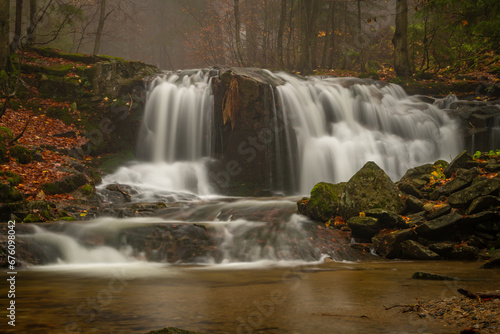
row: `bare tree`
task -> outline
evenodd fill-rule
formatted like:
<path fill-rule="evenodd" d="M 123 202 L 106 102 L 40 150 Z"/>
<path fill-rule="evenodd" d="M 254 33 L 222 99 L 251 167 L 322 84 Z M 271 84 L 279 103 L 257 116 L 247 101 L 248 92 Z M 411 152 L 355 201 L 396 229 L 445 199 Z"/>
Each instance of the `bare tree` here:
<path fill-rule="evenodd" d="M 15 24 L 13 39 L 11 43 L 11 51 L 13 52 L 17 51 L 21 39 L 22 21 L 23 0 L 16 0 Z"/>
<path fill-rule="evenodd" d="M 408 7 L 407 0 L 396 0 L 396 24 L 394 36 L 392 42 L 394 45 L 394 66 L 397 76 L 406 77 L 410 76 L 411 70 L 409 61 L 408 48 Z"/>
<path fill-rule="evenodd" d="M 9 35 L 10 29 L 9 25 L 10 19 L 10 0 L 0 0 L 0 71 L 5 70 L 7 66 L 7 61 L 10 53 L 9 46 Z"/>
<path fill-rule="evenodd" d="M 100 52 L 99 51 L 101 43 L 101 39 L 104 27 L 104 25 L 106 18 L 109 14 L 110 13 L 106 14 L 106 1 L 108 0 L 101 0 L 100 5 L 100 13 L 97 30 L 95 39 L 94 48 L 93 54 L 96 55 Z"/>

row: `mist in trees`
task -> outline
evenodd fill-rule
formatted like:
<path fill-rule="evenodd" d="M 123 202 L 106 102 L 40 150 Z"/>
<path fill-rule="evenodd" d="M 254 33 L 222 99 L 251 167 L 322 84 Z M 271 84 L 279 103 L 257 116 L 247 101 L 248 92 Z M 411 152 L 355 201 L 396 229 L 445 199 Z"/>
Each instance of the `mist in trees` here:
<path fill-rule="evenodd" d="M 21 46 L 53 47 L 68 52 L 111 55 L 151 63 L 165 69 L 197 68 L 216 65 L 251 66 L 300 72 L 306 74 L 334 69 L 362 72 L 375 72 L 382 65 L 394 67 L 398 75 L 407 76 L 412 73 L 436 70 L 449 66 L 460 69 L 477 65 L 478 49 L 486 62 L 498 58 L 498 47 L 500 32 L 500 4 L 494 0 L 474 1 L 468 0 L 194 0 L 12 0 L 0 0 L 0 69 L 5 68 L 9 52 L 14 52 Z"/>

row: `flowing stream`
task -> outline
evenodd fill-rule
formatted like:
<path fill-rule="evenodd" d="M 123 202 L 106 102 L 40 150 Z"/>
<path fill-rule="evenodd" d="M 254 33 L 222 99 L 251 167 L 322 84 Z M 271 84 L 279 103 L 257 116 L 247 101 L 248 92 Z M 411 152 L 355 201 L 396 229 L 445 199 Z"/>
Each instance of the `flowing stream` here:
<path fill-rule="evenodd" d="M 23 260 L 26 267 L 18 273 L 17 328 L 7 328 L 4 332 L 53 333 L 140 333 L 168 326 L 213 333 L 353 333 L 366 332 L 389 333 L 453 333 L 457 330 L 424 320 L 416 322 L 397 312 L 383 311 L 382 305 L 411 303 L 416 298 L 454 296 L 454 286 L 441 282 L 415 282 L 409 277 L 418 269 L 439 269 L 440 273 L 463 277 L 465 286 L 494 286 L 500 277 L 495 273 L 486 279 L 476 264 L 387 262 L 377 262 L 377 257 L 368 253 L 365 258 L 376 262 L 357 262 L 349 240 L 345 241 L 303 216 L 296 214 L 296 201 L 318 181 L 345 182 L 367 161 L 375 160 L 395 181 L 410 167 L 444 158 L 448 160 L 459 152 L 461 144 L 456 134 L 457 126 L 437 107 L 407 96 L 401 87 L 365 80 L 338 78 L 300 79 L 283 73 L 269 74 L 286 82 L 273 90 L 275 117 L 285 121 L 285 141 L 275 141 L 278 167 L 286 165 L 298 176 L 291 197 L 259 198 L 224 197 L 214 192 L 209 175 L 209 165 L 214 161 L 214 98 L 211 88 L 212 77 L 206 70 L 165 74 L 151 84 L 137 150 L 138 161 L 119 168 L 115 173 L 105 176 L 99 190 L 116 183 L 130 187 L 132 196 L 129 207 L 142 210 L 146 202 L 168 202 L 155 208 L 153 218 L 117 218 L 101 217 L 86 223 L 25 224 L 17 231 L 20 242 L 31 257 Z M 320 242 L 321 237 L 336 246 L 327 252 Z M 326 255 L 336 262 L 324 263 Z"/>

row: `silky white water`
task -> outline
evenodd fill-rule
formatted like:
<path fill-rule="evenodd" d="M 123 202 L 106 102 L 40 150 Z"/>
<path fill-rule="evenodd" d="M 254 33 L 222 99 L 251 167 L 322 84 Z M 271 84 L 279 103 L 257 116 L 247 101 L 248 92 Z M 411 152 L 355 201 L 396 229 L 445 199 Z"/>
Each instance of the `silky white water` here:
<path fill-rule="evenodd" d="M 285 140 L 276 140 L 270 145 L 276 145 L 276 161 L 270 165 L 278 166 L 276 179 L 282 180 L 283 176 L 279 175 L 285 163 L 291 174 L 286 182 L 291 185 L 294 193 L 307 194 L 316 183 L 321 181 L 334 183 L 346 181 L 368 161 L 375 161 L 395 182 L 410 168 L 441 159 L 449 161 L 459 153 L 463 146 L 458 133 L 458 125 L 437 107 L 408 96 L 400 86 L 355 78 L 301 78 L 283 73 L 269 74 L 284 80 L 285 84 L 277 86 L 274 93 L 273 118 L 276 125 L 278 112 L 284 124 Z M 190 71 L 159 77 L 151 84 L 145 110 L 142 128 L 138 140 L 137 156 L 143 161 L 119 168 L 114 174 L 105 176 L 101 188 L 117 183 L 130 185 L 139 192 L 133 196 L 133 201 L 152 201 L 162 199 L 160 194 L 180 199 L 175 194 L 179 192 L 206 196 L 214 193 L 207 166 L 213 157 L 214 125 L 214 98 L 211 88 L 211 79 L 206 71 Z"/>
<path fill-rule="evenodd" d="M 374 161 L 394 180 L 398 180 L 409 168 L 441 159 L 450 160 L 458 154 L 462 146 L 458 134 L 458 124 L 453 121 L 441 110 L 434 106 L 409 97 L 400 86 L 367 81 L 353 78 L 312 78 L 305 80 L 286 74 L 277 74 L 288 83 L 277 87 L 283 112 L 293 127 L 299 152 L 297 166 L 300 182 L 298 189 L 301 193 L 308 193 L 315 184 L 322 181 L 335 183 L 346 181 L 368 161 Z"/>

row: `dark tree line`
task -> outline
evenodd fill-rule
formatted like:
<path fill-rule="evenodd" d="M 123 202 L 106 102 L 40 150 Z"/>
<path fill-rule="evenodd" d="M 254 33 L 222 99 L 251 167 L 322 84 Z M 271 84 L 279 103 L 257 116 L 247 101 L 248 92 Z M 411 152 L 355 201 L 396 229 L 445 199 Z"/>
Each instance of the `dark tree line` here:
<path fill-rule="evenodd" d="M 241 66 L 253 66 L 310 73 L 333 69 L 352 70 L 360 72 L 373 72 L 383 64 L 394 67 L 398 75 L 407 76 L 412 73 L 438 70 L 449 66 L 459 70 L 476 65 L 479 61 L 498 61 L 498 50 L 500 31 L 500 2 L 493 0 L 303 0 L 38 0 L 0 0 L 0 69 L 7 69 L 9 56 L 21 46 L 50 46 L 69 52 L 107 54 L 153 63 L 165 69 L 191 68 L 221 64 Z"/>

